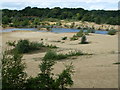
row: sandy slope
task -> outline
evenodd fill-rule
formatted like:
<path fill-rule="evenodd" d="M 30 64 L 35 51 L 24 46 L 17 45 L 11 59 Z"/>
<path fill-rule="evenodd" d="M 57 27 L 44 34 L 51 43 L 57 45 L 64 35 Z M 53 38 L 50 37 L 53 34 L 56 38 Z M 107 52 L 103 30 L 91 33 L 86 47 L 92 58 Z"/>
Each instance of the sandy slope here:
<path fill-rule="evenodd" d="M 13 32 L 9 33 L 6 33 L 0 34 L 0 38 L 2 35 L 3 39 L 3 50 L 6 47 L 5 42 L 11 40 L 28 39 L 32 41 L 37 41 L 41 42 L 41 38 L 45 39 L 42 41 L 47 44 L 51 44 L 56 45 L 61 48 L 57 49 L 58 52 L 66 53 L 70 51 L 71 50 L 81 50 L 84 52 L 91 53 L 95 54 L 91 56 L 81 56 L 75 57 L 68 59 L 60 61 L 54 66 L 55 70 L 53 72 L 57 73 L 56 74 L 61 72 L 64 68 L 64 64 L 70 64 L 72 61 L 75 69 L 75 73 L 73 76 L 74 84 L 72 87 L 76 88 L 80 87 L 78 88 L 113 88 L 118 87 L 118 69 L 117 65 L 112 64 L 118 61 L 117 57 L 118 59 L 117 52 L 116 54 L 118 48 L 117 47 L 117 35 L 113 36 L 96 34 L 91 34 L 86 38 L 92 43 L 84 45 L 78 44 L 80 40 L 74 41 L 70 41 L 69 38 L 70 37 L 76 33 L 63 33 L 59 34 L 47 32 Z M 39 71 L 38 65 L 40 64 L 41 59 L 45 54 L 45 52 L 38 52 L 40 53 L 26 54 L 24 55 L 23 60 L 27 64 L 27 68 L 26 70 L 29 76 L 36 76 Z M 62 41 L 61 38 L 61 37 L 66 36 L 68 37 L 68 40 Z M 57 41 L 60 40 L 61 42 L 54 42 Z"/>

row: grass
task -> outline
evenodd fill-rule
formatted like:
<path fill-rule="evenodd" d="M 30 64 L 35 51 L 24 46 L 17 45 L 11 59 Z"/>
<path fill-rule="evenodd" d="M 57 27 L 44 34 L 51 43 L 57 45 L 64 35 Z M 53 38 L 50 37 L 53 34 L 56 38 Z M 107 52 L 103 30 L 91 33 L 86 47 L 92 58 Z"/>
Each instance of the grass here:
<path fill-rule="evenodd" d="M 72 51 L 66 54 L 60 53 L 61 54 L 57 54 L 55 51 L 51 51 L 51 50 L 47 52 L 43 58 L 43 60 L 48 60 L 49 59 L 54 60 L 58 60 L 65 59 L 69 57 L 76 56 L 88 55 L 92 55 L 93 54 L 82 53 L 84 52 L 78 51 L 73 51 L 75 52 Z"/>

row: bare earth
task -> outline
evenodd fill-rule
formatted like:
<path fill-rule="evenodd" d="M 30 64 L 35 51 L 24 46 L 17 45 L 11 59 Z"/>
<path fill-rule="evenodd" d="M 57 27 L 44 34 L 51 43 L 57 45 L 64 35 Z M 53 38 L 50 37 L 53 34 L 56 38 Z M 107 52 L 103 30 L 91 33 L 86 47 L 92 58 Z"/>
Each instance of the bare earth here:
<path fill-rule="evenodd" d="M 87 37 L 88 41 L 92 43 L 88 44 L 77 44 L 81 41 L 80 40 L 72 41 L 71 42 L 69 38 L 73 36 L 76 33 L 63 33 L 59 34 L 47 32 L 24 32 L 18 31 L 20 32 L 12 32 L 0 34 L 0 38 L 3 38 L 1 43 L 0 44 L 0 46 L 2 42 L 3 46 L 3 51 L 6 47 L 8 48 L 5 44 L 6 41 L 12 41 L 22 39 L 28 39 L 31 41 L 37 41 L 42 42 L 41 39 L 42 38 L 43 38 L 43 42 L 47 44 L 52 44 L 57 46 L 60 47 L 56 50 L 57 52 L 66 53 L 72 50 L 72 51 L 76 50 L 80 50 L 84 52 L 91 53 L 94 55 L 90 56 L 82 56 L 72 57 L 72 58 L 60 61 L 58 61 L 56 65 L 54 67 L 54 71 L 56 74 L 61 72 L 64 68 L 64 64 L 69 64 L 72 62 L 74 66 L 75 72 L 73 76 L 74 84 L 72 87 L 73 88 L 116 88 L 118 87 L 118 65 L 112 64 L 118 61 L 118 56 L 117 52 L 118 48 L 117 49 L 118 41 L 118 35 L 111 36 L 109 35 L 91 34 L 88 36 Z M 45 54 L 45 52 L 36 52 L 38 53 L 29 54 L 25 54 L 23 57 L 23 61 L 26 63 L 27 67 L 26 72 L 27 72 L 29 76 L 35 76 L 39 73 L 39 69 L 38 65 L 40 64 L 42 58 Z M 62 41 L 61 38 L 62 37 L 63 37 L 66 36 L 68 37 L 68 40 Z M 62 42 L 57 42 L 55 42 L 59 40 Z"/>

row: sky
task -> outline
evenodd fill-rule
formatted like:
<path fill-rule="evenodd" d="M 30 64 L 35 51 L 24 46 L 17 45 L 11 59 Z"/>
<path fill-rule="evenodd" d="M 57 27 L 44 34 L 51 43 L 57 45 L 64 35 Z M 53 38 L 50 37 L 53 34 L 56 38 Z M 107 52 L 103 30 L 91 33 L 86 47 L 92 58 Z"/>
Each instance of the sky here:
<path fill-rule="evenodd" d="M 59 7 L 64 8 L 64 7 L 73 8 L 83 8 L 87 10 L 118 10 L 119 5 L 118 4 L 119 0 L 1 0 L 0 3 L 1 1 L 0 5 L 0 9 L 10 9 L 15 10 L 15 9 L 19 10 L 23 9 L 28 6 L 42 8 L 50 7 L 49 8 Z"/>

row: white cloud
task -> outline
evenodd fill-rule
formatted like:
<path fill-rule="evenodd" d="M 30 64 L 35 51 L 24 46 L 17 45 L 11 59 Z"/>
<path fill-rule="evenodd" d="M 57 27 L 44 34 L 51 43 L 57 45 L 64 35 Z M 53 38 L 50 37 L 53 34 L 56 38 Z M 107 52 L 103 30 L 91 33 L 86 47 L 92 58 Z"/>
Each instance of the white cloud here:
<path fill-rule="evenodd" d="M 26 7 L 26 6 L 37 7 L 43 7 L 41 8 L 49 7 L 51 8 L 59 6 L 57 7 L 76 7 L 74 8 L 78 7 L 82 7 L 82 8 L 91 10 L 94 9 L 110 9 L 115 10 L 113 9 L 118 9 L 118 1 L 120 0 L 39 0 L 41 1 L 35 0 L 8 0 L 10 1 L 6 0 L 1 0 L 1 4 L 3 5 L 0 5 L 0 8 L 4 8 L 15 9 L 22 9 Z"/>
<path fill-rule="evenodd" d="M 120 1 L 118 0 L 39 0 L 41 1 L 35 0 L 8 0 L 10 1 L 6 0 L 1 0 L 1 2 L 84 2 L 89 3 L 102 2 L 114 3 L 118 3 Z"/>

